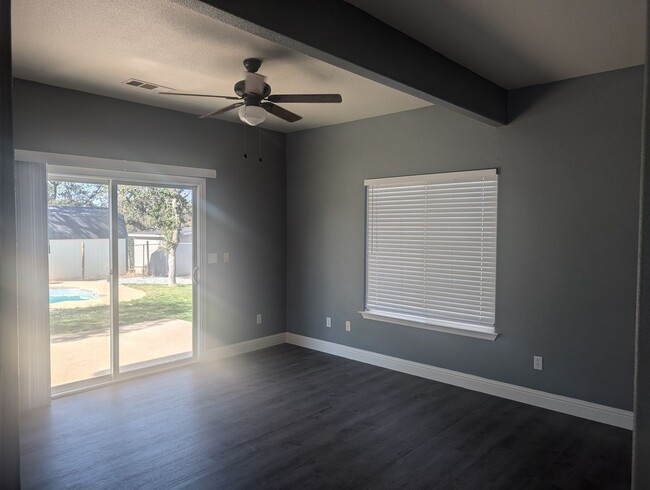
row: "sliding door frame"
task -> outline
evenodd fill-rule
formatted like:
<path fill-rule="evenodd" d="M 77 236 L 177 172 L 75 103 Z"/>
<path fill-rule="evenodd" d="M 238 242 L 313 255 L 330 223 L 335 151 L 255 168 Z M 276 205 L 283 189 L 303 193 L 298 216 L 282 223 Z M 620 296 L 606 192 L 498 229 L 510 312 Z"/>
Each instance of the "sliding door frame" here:
<path fill-rule="evenodd" d="M 183 167 L 132 162 L 132 169 L 144 166 L 145 172 L 124 171 L 107 168 L 94 168 L 81 166 L 47 165 L 47 180 L 57 179 L 101 182 L 109 185 L 110 242 L 111 316 L 111 374 L 64 385 L 63 390 L 52 393 L 52 398 L 62 396 L 103 385 L 200 361 L 205 355 L 205 274 L 207 262 L 207 253 L 206 226 L 207 222 L 206 203 L 206 177 L 177 175 Z M 193 265 L 192 272 L 193 294 L 193 318 L 192 357 L 126 372 L 120 372 L 119 352 L 119 271 L 117 189 L 119 185 L 136 185 L 187 188 L 192 188 L 193 210 Z M 190 173 L 202 175 L 213 171 L 202 169 L 188 169 Z M 173 172 L 170 176 L 164 173 L 167 167 Z M 152 168 L 160 173 L 152 173 Z M 217 176 L 209 173 L 209 177 Z"/>
<path fill-rule="evenodd" d="M 148 178 L 125 178 L 121 176 L 110 180 L 110 198 L 111 222 L 110 227 L 111 271 L 111 295 L 116 300 L 111 302 L 112 333 L 113 344 L 112 349 L 113 360 L 112 373 L 116 379 L 132 376 L 132 373 L 158 372 L 160 366 L 175 366 L 198 361 L 201 356 L 202 335 L 200 325 L 201 309 L 202 280 L 196 280 L 196 272 L 201 273 L 202 267 L 199 250 L 205 250 L 205 246 L 201 248 L 200 225 L 201 207 L 199 203 L 201 192 L 199 188 L 201 183 L 195 179 L 185 180 L 181 183 L 179 177 Z M 124 185 L 192 189 L 192 258 L 191 279 L 193 288 L 192 301 L 192 354 L 190 358 L 171 361 L 148 367 L 124 372 L 120 369 L 119 342 L 120 327 L 119 322 L 119 270 L 118 221 L 119 217 L 118 200 L 118 187 Z"/>
<path fill-rule="evenodd" d="M 113 375 L 114 371 L 112 361 L 112 354 L 111 355 L 111 362 L 109 365 L 110 373 L 64 384 L 53 388 L 50 385 L 50 392 L 52 398 L 109 383 L 114 379 Z M 57 180 L 69 182 L 93 184 L 106 186 L 109 194 L 108 208 L 109 212 L 109 254 L 112 254 L 110 243 L 110 234 L 111 194 L 110 196 L 111 183 L 110 179 L 105 177 L 93 177 L 59 173 L 50 173 L 46 168 L 46 182 L 53 180 Z M 109 269 L 111 309 L 110 326 L 110 341 L 109 348 L 112 353 L 114 338 L 113 337 L 113 324 L 112 307 L 113 297 L 112 292 L 113 278 L 111 273 L 112 263 L 109 256 Z M 48 250 L 49 248 L 49 238 L 48 241 Z"/>

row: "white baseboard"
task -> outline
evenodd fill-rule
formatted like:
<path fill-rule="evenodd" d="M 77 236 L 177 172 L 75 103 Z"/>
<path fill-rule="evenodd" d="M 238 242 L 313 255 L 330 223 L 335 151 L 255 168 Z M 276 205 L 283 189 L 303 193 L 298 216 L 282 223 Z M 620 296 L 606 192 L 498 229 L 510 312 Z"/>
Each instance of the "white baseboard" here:
<path fill-rule="evenodd" d="M 282 333 L 258 338 L 238 343 L 228 345 L 208 350 L 204 353 L 201 359 L 203 361 L 212 361 L 235 356 L 249 352 L 270 347 L 276 345 L 286 343 L 286 333 Z"/>
<path fill-rule="evenodd" d="M 347 346 L 322 340 L 291 333 L 286 333 L 286 342 L 292 344 L 408 374 L 417 376 L 500 397 L 559 412 L 631 430 L 633 426 L 633 412 L 610 407 L 576 399 L 544 392 L 437 367 Z"/>
<path fill-rule="evenodd" d="M 633 412 L 610 407 L 572 398 L 531 389 L 450 370 L 322 340 L 291 333 L 281 333 L 212 349 L 204 353 L 202 361 L 210 361 L 227 358 L 284 343 L 288 343 L 412 375 L 496 396 L 627 429 L 633 430 Z"/>

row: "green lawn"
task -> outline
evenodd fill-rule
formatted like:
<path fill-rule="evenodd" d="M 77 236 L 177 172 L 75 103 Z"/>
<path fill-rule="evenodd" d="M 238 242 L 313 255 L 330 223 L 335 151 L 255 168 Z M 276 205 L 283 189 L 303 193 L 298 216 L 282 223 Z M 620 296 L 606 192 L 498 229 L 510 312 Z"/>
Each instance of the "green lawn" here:
<path fill-rule="evenodd" d="M 192 285 L 178 285 L 170 287 L 166 285 L 128 285 L 147 293 L 143 298 L 122 303 L 119 309 L 119 326 L 124 326 L 145 321 L 168 319 L 177 319 L 192 321 Z M 50 327 L 52 335 L 81 332 L 109 328 L 110 324 L 110 306 L 98 306 L 92 307 L 50 310 Z"/>

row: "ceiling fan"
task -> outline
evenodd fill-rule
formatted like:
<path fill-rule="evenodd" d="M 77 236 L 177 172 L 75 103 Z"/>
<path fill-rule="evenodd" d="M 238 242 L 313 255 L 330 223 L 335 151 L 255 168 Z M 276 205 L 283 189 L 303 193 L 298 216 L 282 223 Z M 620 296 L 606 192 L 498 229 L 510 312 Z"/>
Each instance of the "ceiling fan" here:
<path fill-rule="evenodd" d="M 200 118 L 207 118 L 225 113 L 239 107 L 239 118 L 248 125 L 255 126 L 265 121 L 267 112 L 288 122 L 295 122 L 303 118 L 302 117 L 275 104 L 280 103 L 338 103 L 342 102 L 341 94 L 297 94 L 271 95 L 271 87 L 265 82 L 266 77 L 257 73 L 261 65 L 262 61 L 256 58 L 248 58 L 243 61 L 246 72 L 245 79 L 236 83 L 233 90 L 238 96 L 228 96 L 171 92 L 160 92 L 164 95 L 209 97 L 233 100 L 239 101 L 219 110 L 200 116 Z"/>

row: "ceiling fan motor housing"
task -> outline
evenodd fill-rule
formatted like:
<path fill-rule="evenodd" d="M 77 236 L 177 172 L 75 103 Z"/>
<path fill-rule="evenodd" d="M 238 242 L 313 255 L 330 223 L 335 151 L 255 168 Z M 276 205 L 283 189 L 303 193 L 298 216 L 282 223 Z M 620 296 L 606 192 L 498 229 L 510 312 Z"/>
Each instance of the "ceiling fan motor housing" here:
<path fill-rule="evenodd" d="M 244 67 L 246 68 L 245 79 L 239 82 L 235 85 L 235 92 L 241 97 L 247 98 L 250 95 L 255 95 L 265 99 L 270 93 L 270 86 L 264 82 L 267 78 L 257 72 L 261 66 L 262 61 L 257 58 L 246 58 L 243 62 Z"/>
<path fill-rule="evenodd" d="M 244 99 L 244 102 L 246 106 L 260 106 L 263 98 L 256 94 L 247 94 Z"/>
<path fill-rule="evenodd" d="M 247 96 L 252 94 L 257 95 L 262 98 L 268 97 L 271 93 L 271 87 L 267 83 L 263 83 L 263 88 L 259 94 L 255 93 L 247 93 L 246 88 L 246 80 L 241 80 L 234 85 L 234 91 L 239 97 L 246 98 Z"/>

